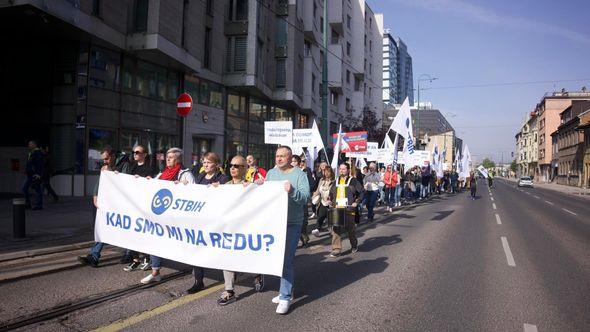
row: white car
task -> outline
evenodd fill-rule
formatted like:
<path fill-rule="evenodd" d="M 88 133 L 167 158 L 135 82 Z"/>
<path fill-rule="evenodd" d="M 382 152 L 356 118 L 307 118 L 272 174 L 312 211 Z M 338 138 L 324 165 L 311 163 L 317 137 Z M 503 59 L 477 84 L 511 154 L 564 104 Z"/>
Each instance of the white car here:
<path fill-rule="evenodd" d="M 533 187 L 533 180 L 529 177 L 521 177 L 518 182 L 518 187 Z"/>

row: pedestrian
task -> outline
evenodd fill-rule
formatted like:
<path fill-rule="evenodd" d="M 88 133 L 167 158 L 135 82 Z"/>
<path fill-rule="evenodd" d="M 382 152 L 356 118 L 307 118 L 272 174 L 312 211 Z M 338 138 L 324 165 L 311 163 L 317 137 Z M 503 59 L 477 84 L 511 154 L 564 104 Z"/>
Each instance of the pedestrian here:
<path fill-rule="evenodd" d="M 248 168 L 247 172 L 245 176 L 245 180 L 248 182 L 253 182 L 259 179 L 265 180 L 267 173 L 267 171 L 263 168 L 259 166 L 258 165 L 258 159 L 253 155 L 248 155 L 246 158 Z"/>
<path fill-rule="evenodd" d="M 469 180 L 470 190 L 470 195 L 472 200 L 475 200 L 476 196 L 477 184 L 477 180 L 473 172 L 472 173 L 471 171 Z"/>
<path fill-rule="evenodd" d="M 395 191 L 395 183 L 393 179 L 393 174 L 392 165 L 388 165 L 385 173 L 383 179 L 385 187 L 385 203 L 387 207 L 387 212 L 391 212 L 393 211 L 393 207 Z"/>
<path fill-rule="evenodd" d="M 380 167 L 379 176 L 380 177 L 379 188 L 378 204 L 379 206 L 383 205 L 387 205 L 386 200 L 384 177 L 386 172 L 386 168 L 384 167 Z"/>
<path fill-rule="evenodd" d="M 324 170 L 329 166 L 327 162 L 324 161 L 320 162 L 317 159 L 315 163 L 317 166 L 316 165 L 315 176 L 315 182 L 314 186 L 317 190 L 319 183 L 322 178 L 324 174 Z M 319 204 L 313 204 L 313 201 L 312 203 L 312 212 L 313 212 L 310 218 L 312 218 L 316 217 L 317 209 L 318 207 L 319 209 Z"/>
<path fill-rule="evenodd" d="M 351 246 L 351 253 L 356 253 L 358 250 L 358 242 L 355 231 L 357 226 L 352 214 L 358 214 L 357 208 L 360 203 L 363 196 L 364 189 L 362 184 L 354 177 L 350 176 L 350 167 L 348 163 L 342 163 L 339 167 L 339 176 L 331 191 L 331 196 L 336 199 L 330 205 L 337 209 L 346 209 L 344 224 Z M 343 231 L 341 226 L 332 225 L 332 251 L 329 257 L 334 258 L 341 255 L 342 247 L 342 238 L 340 234 Z"/>
<path fill-rule="evenodd" d="M 59 197 L 52 187 L 50 181 L 51 178 L 54 172 L 54 168 L 53 161 L 50 154 L 48 145 L 46 146 L 44 151 L 44 159 L 43 174 L 41 178 L 43 186 L 47 191 L 47 192 L 52 198 L 55 204 L 59 199 Z"/>
<path fill-rule="evenodd" d="M 166 152 L 166 168 L 154 178 L 157 179 L 167 181 L 174 181 L 175 184 L 181 183 L 185 184 L 194 183 L 195 180 L 189 168 L 184 168 L 182 164 L 182 157 L 183 151 L 179 148 L 173 147 Z M 148 284 L 152 282 L 156 282 L 161 280 L 160 271 L 162 263 L 162 258 L 154 255 L 150 255 L 152 273 L 140 280 L 141 284 Z M 149 179 L 152 177 L 146 177 Z"/>
<path fill-rule="evenodd" d="M 141 145 L 136 145 L 133 149 L 133 160 L 129 167 L 129 174 L 138 177 L 146 177 L 153 176 L 154 172 L 148 157 L 148 154 L 145 147 Z M 141 254 L 132 250 L 127 249 L 122 260 L 123 263 L 127 262 L 127 265 L 123 269 L 124 271 L 129 272 L 139 270 L 147 270 L 150 266 L 149 259 L 149 255 Z M 140 256 L 143 256 L 143 263 L 142 261 Z"/>
<path fill-rule="evenodd" d="M 399 170 L 399 166 L 396 166 L 396 167 L 393 174 L 393 182 L 395 185 L 394 193 L 394 197 L 393 201 L 394 207 L 400 207 L 401 205 L 401 198 L 403 185 L 402 181 L 402 177 L 400 174 Z"/>
<path fill-rule="evenodd" d="M 286 238 L 283 271 L 280 283 L 280 288 L 279 295 L 271 301 L 278 304 L 276 312 L 280 314 L 287 314 L 293 297 L 294 273 L 294 260 L 303 222 L 303 206 L 307 204 L 310 196 L 309 185 L 306 174 L 300 168 L 291 166 L 292 154 L 292 150 L 286 146 L 281 146 L 276 149 L 275 159 L 276 167 L 267 172 L 267 181 L 283 181 L 285 190 L 288 194 L 288 210 Z M 260 179 L 255 182 L 261 185 L 264 180 Z"/>
<path fill-rule="evenodd" d="M 244 157 L 238 155 L 232 158 L 229 165 L 231 180 L 225 183 L 227 185 L 244 185 L 249 183 L 244 180 L 248 166 Z M 223 273 L 225 289 L 217 300 L 218 305 L 223 306 L 236 301 L 236 297 L 234 288 L 235 284 L 236 273 L 231 271 L 224 270 Z M 259 274 L 254 277 L 254 287 L 257 292 L 261 292 L 264 287 L 264 280 L 263 275 Z M 218 182 L 211 184 L 216 187 L 221 183 Z"/>
<path fill-rule="evenodd" d="M 293 155 L 291 164 L 293 167 L 297 167 L 301 169 L 306 175 L 308 181 L 308 185 L 310 188 L 310 193 L 312 192 L 314 183 L 315 182 L 311 173 L 311 172 L 299 155 Z M 302 247 L 307 247 L 309 240 L 309 236 L 307 233 L 308 224 L 309 220 L 309 213 L 307 203 L 303 207 L 303 212 L 304 218 L 301 232 L 300 239 L 302 243 Z"/>
<path fill-rule="evenodd" d="M 377 167 L 375 163 L 371 162 L 369 166 L 369 171 L 365 176 L 363 182 L 365 190 L 365 194 L 367 210 L 367 221 L 371 223 L 374 219 L 374 209 L 377 198 L 379 187 L 378 189 L 378 185 L 380 181 L 380 177 L 376 171 Z"/>
<path fill-rule="evenodd" d="M 44 172 L 43 168 L 44 164 L 44 153 L 38 146 L 38 141 L 32 140 L 28 142 L 29 153 L 27 159 L 25 170 L 26 174 L 26 179 L 23 185 L 22 189 L 25 199 L 25 208 L 36 210 L 42 210 L 43 206 L 43 195 L 42 176 Z M 31 188 L 36 192 L 34 206 L 31 203 L 29 192 Z"/>
<path fill-rule="evenodd" d="M 335 183 L 335 176 L 333 171 L 331 167 L 326 167 L 324 170 L 324 174 L 319 183 L 317 188 L 312 197 L 312 202 L 317 199 L 317 227 L 311 233 L 318 238 L 323 230 L 323 225 L 328 216 L 331 201 L 334 199 L 331 196 L 332 188 Z"/>
<path fill-rule="evenodd" d="M 96 242 L 91 249 L 90 253 L 85 256 L 78 256 L 78 261 L 84 265 L 89 265 L 93 267 L 98 267 L 102 250 L 105 244 L 101 242 Z M 115 171 L 116 152 L 109 146 L 105 146 L 101 151 L 100 155 L 103 162 L 100 170 L 101 176 L 103 171 Z M 93 202 L 94 208 L 93 219 L 96 219 L 96 211 L 99 207 L 97 203 L 98 194 L 100 179 L 100 174 L 98 179 L 94 186 L 93 193 Z"/>

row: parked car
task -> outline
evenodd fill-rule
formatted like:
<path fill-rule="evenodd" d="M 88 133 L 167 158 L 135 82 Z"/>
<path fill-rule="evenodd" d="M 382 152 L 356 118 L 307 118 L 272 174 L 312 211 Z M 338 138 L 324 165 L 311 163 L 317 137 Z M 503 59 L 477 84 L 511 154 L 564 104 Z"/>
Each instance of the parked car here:
<path fill-rule="evenodd" d="M 533 181 L 531 177 L 521 177 L 517 183 L 518 187 L 533 187 Z"/>

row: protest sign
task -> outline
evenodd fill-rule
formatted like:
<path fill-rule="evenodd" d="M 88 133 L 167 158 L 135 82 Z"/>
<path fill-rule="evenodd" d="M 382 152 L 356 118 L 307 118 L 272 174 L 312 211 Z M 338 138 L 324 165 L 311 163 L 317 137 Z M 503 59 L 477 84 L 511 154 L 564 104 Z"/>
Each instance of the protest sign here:
<path fill-rule="evenodd" d="M 265 121 L 264 125 L 265 135 L 265 144 L 278 144 L 282 145 L 291 146 L 292 142 L 292 131 L 293 133 L 292 125 L 292 121 Z"/>
<path fill-rule="evenodd" d="M 95 240 L 131 250 L 150 254 L 191 265 L 222 270 L 267 274 L 281 276 L 282 272 L 285 243 L 288 201 L 283 182 L 267 182 L 260 186 L 252 184 L 246 187 L 239 185 L 222 185 L 217 187 L 192 184 L 185 185 L 163 180 L 138 178 L 129 175 L 103 171 L 100 178 L 97 213 L 95 223 Z"/>
<path fill-rule="evenodd" d="M 310 147 L 314 145 L 315 133 L 314 129 L 310 128 L 311 129 L 293 129 L 292 143 L 291 148 L 298 147 Z"/>
<path fill-rule="evenodd" d="M 345 144 L 344 143 L 339 151 L 345 153 L 348 152 L 363 152 L 367 150 L 367 145 L 368 133 L 365 131 L 359 131 L 355 132 L 351 132 L 341 133 Z M 337 134 L 333 134 L 333 145 L 335 145 L 337 138 Z"/>

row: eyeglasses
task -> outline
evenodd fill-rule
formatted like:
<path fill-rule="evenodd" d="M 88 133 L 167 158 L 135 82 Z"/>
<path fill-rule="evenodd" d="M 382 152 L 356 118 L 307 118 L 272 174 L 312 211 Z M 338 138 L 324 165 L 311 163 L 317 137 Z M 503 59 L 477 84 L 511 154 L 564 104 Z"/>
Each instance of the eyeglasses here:
<path fill-rule="evenodd" d="M 133 151 L 133 154 L 137 155 L 142 154 L 144 154 L 144 152 L 138 151 Z"/>
<path fill-rule="evenodd" d="M 235 164 L 229 164 L 229 167 L 232 168 L 238 168 L 245 167 L 245 165 Z"/>

